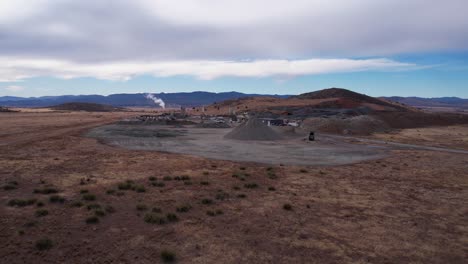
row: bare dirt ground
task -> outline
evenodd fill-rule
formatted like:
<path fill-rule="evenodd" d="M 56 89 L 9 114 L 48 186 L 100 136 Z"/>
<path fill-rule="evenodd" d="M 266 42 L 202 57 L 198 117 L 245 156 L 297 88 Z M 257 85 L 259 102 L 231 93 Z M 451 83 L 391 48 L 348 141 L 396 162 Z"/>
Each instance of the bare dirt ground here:
<path fill-rule="evenodd" d="M 159 263 L 162 250 L 173 252 L 178 263 L 466 263 L 468 236 L 468 168 L 467 155 L 432 151 L 394 150 L 388 158 L 335 167 L 303 166 L 270 166 L 253 163 L 222 161 L 183 155 L 123 149 L 101 144 L 94 139 L 81 136 L 91 128 L 108 123 L 129 113 L 110 113 L 101 117 L 88 113 L 63 114 L 57 113 L 25 114 L 0 114 L 1 131 L 0 142 L 0 260 L 5 263 Z M 34 204 L 23 206 L 8 206 L 10 199 L 37 199 Z M 50 239 L 51 249 L 39 250 L 35 243 L 44 238 Z M 58 195 L 34 193 L 34 189 L 42 190 L 48 186 L 59 191 Z M 86 223 L 86 218 L 99 214 L 99 223 Z M 126 188 L 125 180 L 133 180 L 134 190 L 118 190 Z M 144 220 L 147 213 L 147 220 L 164 220 L 166 224 L 148 223 Z M 47 210 L 48 214 L 40 216 L 39 210 Z M 47 248 L 48 243 L 41 243 L 39 248 Z M 99 204 L 104 210 L 99 210 L 95 204 Z"/>
<path fill-rule="evenodd" d="M 468 150 L 468 125 L 458 125 L 460 126 L 437 127 L 419 128 L 399 130 L 391 133 L 376 133 L 369 138 L 373 138 L 393 142 L 415 144 L 438 147 L 447 147 Z"/>

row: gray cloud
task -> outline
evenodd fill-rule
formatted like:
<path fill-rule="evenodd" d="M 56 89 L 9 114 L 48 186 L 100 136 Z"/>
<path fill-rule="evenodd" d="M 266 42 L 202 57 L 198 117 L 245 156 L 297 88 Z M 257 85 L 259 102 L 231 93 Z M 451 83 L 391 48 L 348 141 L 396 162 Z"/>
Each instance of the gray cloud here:
<path fill-rule="evenodd" d="M 468 45 L 468 20 L 465 13 L 468 8 L 468 2 L 463 0 L 435 1 L 409 0 L 397 0 L 375 1 L 367 0 L 341 1 L 310 1 L 294 0 L 276 4 L 273 0 L 240 1 L 236 4 L 226 5 L 235 1 L 221 1 L 200 1 L 200 8 L 195 9 L 189 5 L 195 1 L 147 1 L 143 0 L 127 1 L 120 0 L 106 1 L 69 1 L 43 0 L 41 8 L 35 7 L 24 14 L 15 13 L 9 17 L 0 11 L 4 18 L 0 22 L 0 56 L 12 56 L 50 58 L 78 61 L 149 60 L 222 60 L 330 57 L 389 56 L 402 53 L 465 50 Z M 14 11 L 28 4 L 19 2 L 18 6 L 8 7 Z"/>

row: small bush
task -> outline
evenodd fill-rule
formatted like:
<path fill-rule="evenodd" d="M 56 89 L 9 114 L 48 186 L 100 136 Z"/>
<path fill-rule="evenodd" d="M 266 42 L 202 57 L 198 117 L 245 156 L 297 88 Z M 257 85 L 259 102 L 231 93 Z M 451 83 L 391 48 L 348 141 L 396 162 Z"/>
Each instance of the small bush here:
<path fill-rule="evenodd" d="M 110 189 L 106 191 L 106 194 L 110 195 L 114 195 L 116 191 L 114 189 Z"/>
<path fill-rule="evenodd" d="M 309 171 L 305 169 L 300 169 L 300 172 L 302 173 L 306 173 Z"/>
<path fill-rule="evenodd" d="M 237 197 L 240 198 L 246 198 L 246 195 L 244 194 L 238 194 Z"/>
<path fill-rule="evenodd" d="M 166 216 L 166 217 L 169 223 L 170 222 L 177 222 L 179 220 L 176 214 L 172 213 L 168 213 Z"/>
<path fill-rule="evenodd" d="M 70 206 L 73 207 L 82 207 L 83 205 L 84 204 L 80 201 L 76 201 L 72 202 Z"/>
<path fill-rule="evenodd" d="M 89 193 L 89 190 L 83 189 L 81 191 L 80 189 L 80 194 L 84 194 Z"/>
<path fill-rule="evenodd" d="M 89 210 L 93 210 L 100 209 L 101 207 L 101 205 L 99 204 L 89 204 L 88 206 L 87 204 L 87 209 Z"/>
<path fill-rule="evenodd" d="M 140 185 L 141 186 L 136 186 L 134 189 L 135 191 L 139 193 L 146 192 L 146 191 L 145 187 Z"/>
<path fill-rule="evenodd" d="M 184 181 L 184 185 L 191 185 L 194 184 L 190 181 Z"/>
<path fill-rule="evenodd" d="M 165 181 L 171 181 L 172 179 L 172 177 L 170 176 L 164 176 L 163 179 Z"/>
<path fill-rule="evenodd" d="M 216 212 L 216 215 L 221 215 L 225 213 L 220 209 L 218 209 L 214 212 Z"/>
<path fill-rule="evenodd" d="M 177 213 L 178 212 L 184 212 L 184 213 L 189 211 L 191 208 L 191 206 L 189 205 L 183 205 L 176 208 Z"/>
<path fill-rule="evenodd" d="M 49 200 L 52 203 L 63 203 L 65 202 L 65 198 L 62 197 L 58 195 L 54 195 L 50 197 Z"/>
<path fill-rule="evenodd" d="M 214 202 L 210 199 L 205 199 L 207 198 L 203 199 L 202 199 L 201 203 L 207 205 L 211 204 Z"/>
<path fill-rule="evenodd" d="M 12 206 L 21 207 L 33 205 L 36 201 L 36 199 L 32 199 L 34 198 L 30 199 L 25 199 L 27 200 L 19 199 L 15 199 L 11 200 L 8 202 L 8 206 Z"/>
<path fill-rule="evenodd" d="M 236 190 L 240 190 L 240 187 L 238 186 L 233 186 L 233 189 Z"/>
<path fill-rule="evenodd" d="M 48 215 L 49 211 L 48 213 L 48 210 L 42 209 L 37 209 L 35 213 L 36 217 L 42 217 Z"/>
<path fill-rule="evenodd" d="M 207 181 L 201 181 L 200 184 L 203 185 L 208 185 L 211 184 Z"/>
<path fill-rule="evenodd" d="M 36 204 L 37 207 L 43 207 L 45 205 L 42 201 L 38 201 Z"/>
<path fill-rule="evenodd" d="M 206 214 L 210 216 L 214 216 L 217 214 L 213 211 L 211 210 L 208 210 L 207 212 L 206 210 Z"/>
<path fill-rule="evenodd" d="M 176 176 L 175 178 L 174 176 L 174 180 L 179 181 L 183 180 L 182 179 L 180 176 Z"/>
<path fill-rule="evenodd" d="M 146 205 L 142 204 L 137 204 L 136 207 L 137 210 L 140 211 L 144 211 L 148 210 L 148 207 Z"/>
<path fill-rule="evenodd" d="M 166 223 L 165 219 L 157 214 L 153 213 L 146 213 L 144 217 L 144 221 L 147 223 L 153 224 L 157 224 L 161 225 Z"/>
<path fill-rule="evenodd" d="M 277 177 L 277 176 L 274 172 L 270 171 L 269 173 L 268 171 L 268 177 L 271 179 L 276 179 Z"/>
<path fill-rule="evenodd" d="M 48 250 L 52 248 L 53 247 L 53 243 L 50 239 L 46 238 L 42 239 L 41 239 L 37 241 L 36 241 L 35 245 L 36 249 L 40 250 L 41 251 Z"/>
<path fill-rule="evenodd" d="M 104 217 L 106 215 L 105 211 L 104 211 L 100 209 L 94 211 L 95 215 L 95 216 L 100 217 Z"/>
<path fill-rule="evenodd" d="M 32 227 L 33 227 L 37 225 L 37 221 L 30 221 L 28 222 L 23 225 L 25 227 L 29 227 L 27 228 Z"/>
<path fill-rule="evenodd" d="M 246 170 L 246 167 L 241 167 L 238 169 L 242 170 Z"/>
<path fill-rule="evenodd" d="M 292 206 L 289 204 L 284 204 L 283 207 L 284 210 L 288 210 L 288 211 L 292 210 Z"/>
<path fill-rule="evenodd" d="M 96 216 L 91 216 L 87 218 L 86 218 L 85 222 L 88 224 L 95 224 L 99 223 L 99 218 Z"/>
<path fill-rule="evenodd" d="M 83 200 L 88 201 L 95 201 L 96 199 L 96 195 L 88 193 L 85 193 L 82 197 Z"/>
<path fill-rule="evenodd" d="M 163 182 L 152 182 L 152 185 L 158 187 L 164 187 L 165 185 L 165 183 Z"/>
<path fill-rule="evenodd" d="M 155 181 L 158 179 L 156 177 L 152 176 L 150 176 L 149 179 L 149 181 Z"/>
<path fill-rule="evenodd" d="M 38 189 L 34 189 L 33 193 L 44 194 L 53 194 L 58 193 L 58 190 L 54 188 L 50 187 L 44 187 L 46 188 Z"/>
<path fill-rule="evenodd" d="M 269 187 L 268 190 L 271 191 L 275 191 L 277 190 L 273 187 Z"/>
<path fill-rule="evenodd" d="M 115 208 L 110 205 L 106 205 L 108 206 L 105 206 L 105 212 L 110 213 L 114 213 L 116 211 Z"/>
<path fill-rule="evenodd" d="M 152 212 L 157 213 L 161 213 L 162 211 L 160 208 L 156 207 L 155 206 L 152 210 Z"/>
<path fill-rule="evenodd" d="M 273 167 L 269 167 L 265 170 L 269 171 L 273 171 Z"/>
<path fill-rule="evenodd" d="M 184 175 L 180 178 L 184 181 L 190 180 L 190 177 L 186 175 Z"/>
<path fill-rule="evenodd" d="M 10 190 L 18 189 L 17 188 L 17 186 L 15 185 L 7 184 L 3 186 L 3 189 L 7 191 Z"/>
<path fill-rule="evenodd" d="M 255 183 L 248 183 L 244 185 L 245 188 L 254 189 L 252 188 L 256 188 L 259 186 Z"/>
<path fill-rule="evenodd" d="M 229 198 L 229 194 L 224 192 L 220 192 L 216 194 L 215 199 L 220 200 L 224 200 L 228 198 Z"/>
<path fill-rule="evenodd" d="M 162 261 L 167 263 L 174 262 L 176 258 L 175 256 L 175 253 L 172 252 L 167 250 L 163 250 L 161 253 L 161 259 L 164 260 Z"/>
<path fill-rule="evenodd" d="M 130 183 L 127 181 L 128 182 L 119 183 L 117 187 L 118 187 L 119 190 L 130 190 L 132 187 L 132 183 Z"/>
<path fill-rule="evenodd" d="M 209 175 L 209 172 L 208 171 L 204 171 L 203 174 L 203 175 L 207 176 L 205 175 Z"/>

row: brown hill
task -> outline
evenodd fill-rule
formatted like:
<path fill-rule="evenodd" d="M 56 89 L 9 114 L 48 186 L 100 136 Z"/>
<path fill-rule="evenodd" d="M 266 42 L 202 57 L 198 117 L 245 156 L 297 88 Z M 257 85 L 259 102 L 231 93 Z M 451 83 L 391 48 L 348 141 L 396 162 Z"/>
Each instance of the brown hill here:
<path fill-rule="evenodd" d="M 49 107 L 48 108 L 55 110 L 76 111 L 100 112 L 105 112 L 120 111 L 124 110 L 124 108 L 116 107 L 109 105 L 90 103 L 74 102 L 70 102 L 72 103 L 66 103 Z"/>

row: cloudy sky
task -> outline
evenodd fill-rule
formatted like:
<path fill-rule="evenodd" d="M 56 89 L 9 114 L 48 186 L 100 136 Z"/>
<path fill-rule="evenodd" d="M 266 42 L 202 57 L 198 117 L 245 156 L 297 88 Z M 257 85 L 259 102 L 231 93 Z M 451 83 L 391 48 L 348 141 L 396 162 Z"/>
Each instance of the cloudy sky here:
<path fill-rule="evenodd" d="M 72 94 L 101 94 L 147 92 L 172 92 L 202 90 L 219 92 L 232 90 L 251 93 L 297 94 L 329 87 L 342 87 L 376 96 L 384 95 L 449 96 L 468 97 L 468 0 L 290 0 L 286 1 L 262 0 L 39 0 L 0 0 L 0 95 L 29 96 Z"/>

